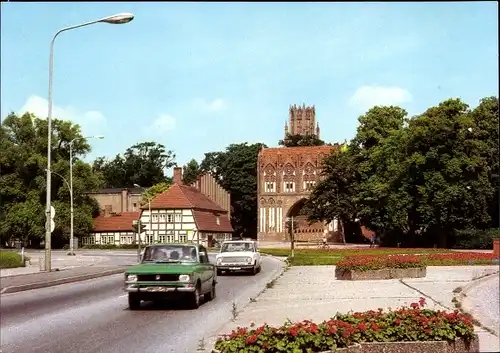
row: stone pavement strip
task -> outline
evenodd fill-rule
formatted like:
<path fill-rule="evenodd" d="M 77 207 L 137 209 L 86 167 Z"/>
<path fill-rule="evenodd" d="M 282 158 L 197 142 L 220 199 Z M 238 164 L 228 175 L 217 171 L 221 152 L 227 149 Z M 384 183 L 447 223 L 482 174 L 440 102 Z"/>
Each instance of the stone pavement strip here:
<path fill-rule="evenodd" d="M 479 276 L 498 272 L 498 266 L 427 267 L 427 278 L 398 280 L 346 281 L 336 280 L 334 273 L 335 266 L 295 266 L 289 268 L 276 282 L 269 286 L 259 297 L 254 299 L 245 308 L 238 308 L 239 312 L 235 320 L 222 326 L 218 334 L 229 333 L 237 327 L 247 327 L 252 323 L 259 325 L 266 323 L 270 325 L 281 325 L 288 319 L 295 321 L 309 319 L 318 322 L 329 319 L 337 312 L 360 311 L 395 308 L 415 302 L 421 297 L 426 297 L 428 308 L 454 310 L 453 297 L 453 290 L 459 286 L 463 286 Z M 481 352 L 500 352 L 499 338 L 476 326 L 476 331 L 479 335 Z M 212 349 L 217 337 L 210 337 L 205 340 L 208 353 Z"/>
<path fill-rule="evenodd" d="M 127 266 L 105 266 L 93 265 L 95 266 L 75 267 L 58 271 L 33 273 L 0 277 L 0 293 L 4 294 L 53 286 L 68 283 L 80 281 L 116 274 L 122 273 L 126 270 Z"/>

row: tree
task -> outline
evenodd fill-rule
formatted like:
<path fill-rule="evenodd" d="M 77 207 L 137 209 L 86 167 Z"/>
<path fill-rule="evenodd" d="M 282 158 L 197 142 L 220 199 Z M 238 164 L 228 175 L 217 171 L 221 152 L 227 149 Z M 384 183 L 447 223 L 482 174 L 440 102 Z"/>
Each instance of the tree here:
<path fill-rule="evenodd" d="M 104 175 L 106 187 L 114 187 L 118 188 L 127 187 L 131 187 L 136 184 L 146 187 L 171 180 L 165 176 L 165 170 L 175 166 L 175 154 L 170 150 L 166 150 L 164 145 L 153 142 L 142 142 L 129 147 L 125 152 L 123 156 L 117 154 L 114 159 L 108 160 L 104 157 L 97 158 L 94 162 L 93 167 Z"/>
<path fill-rule="evenodd" d="M 200 175 L 201 174 L 201 170 L 200 166 L 196 160 L 192 159 L 187 165 L 183 167 L 183 183 L 187 185 L 190 185 L 194 183 Z"/>
<path fill-rule="evenodd" d="M 453 245 L 458 230 L 469 228 L 473 230 L 486 230 L 497 223 L 498 213 L 498 98 L 490 97 L 482 100 L 478 107 L 472 110 L 459 99 L 449 99 L 411 119 L 407 119 L 405 110 L 397 107 L 375 107 L 359 118 L 360 125 L 355 136 L 344 153 L 335 152 L 325 160 L 324 180 L 318 183 L 307 203 L 307 212 L 311 220 L 328 221 L 337 216 L 341 218 L 355 217 L 360 220 L 360 224 L 376 231 L 384 243 L 392 245 L 398 242 L 406 246 L 429 246 L 437 243 L 440 247 Z M 337 195 L 340 202 L 331 203 Z M 465 243 L 462 232 L 460 242 Z"/>
<path fill-rule="evenodd" d="M 304 135 L 296 134 L 294 135 L 287 133 L 284 139 L 279 141 L 280 146 L 288 147 L 309 146 L 320 146 L 325 145 L 325 142 L 317 137 L 316 135 Z"/>
<path fill-rule="evenodd" d="M 209 172 L 217 179 L 221 186 L 231 194 L 231 221 L 236 235 L 255 238 L 257 227 L 257 159 L 259 151 L 266 145 L 259 143 L 249 145 L 248 143 L 242 143 L 240 144 L 231 144 L 222 152 L 214 152 L 206 153 L 204 159 L 201 164 L 201 169 L 205 172 Z"/>
<path fill-rule="evenodd" d="M 11 113 L 2 123 L 0 131 L 0 164 L 2 168 L 0 176 L 0 197 L 2 201 L 0 208 L 0 237 L 3 245 L 13 239 L 21 239 L 34 247 L 44 238 L 45 216 L 47 129 L 47 121 L 28 113 L 21 116 Z M 61 177 L 69 181 L 69 144 L 72 139 L 79 138 L 73 145 L 74 166 L 73 173 L 75 236 L 88 234 L 92 228 L 92 219 L 99 211 L 97 201 L 85 195 L 89 191 L 93 191 L 103 186 L 103 178 L 101 174 L 93 171 L 89 165 L 81 161 L 79 157 L 91 151 L 90 147 L 81 134 L 79 126 L 67 121 L 54 119 L 52 123 L 53 133 L 52 144 L 52 203 L 56 211 L 55 219 L 56 227 L 52 235 L 54 248 L 65 243 L 69 234 L 69 189 Z"/>

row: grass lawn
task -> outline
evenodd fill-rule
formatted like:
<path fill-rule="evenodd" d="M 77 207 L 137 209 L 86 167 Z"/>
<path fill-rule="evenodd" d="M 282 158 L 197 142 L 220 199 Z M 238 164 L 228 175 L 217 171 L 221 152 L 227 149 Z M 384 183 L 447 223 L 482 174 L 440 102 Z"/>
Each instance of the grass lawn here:
<path fill-rule="evenodd" d="M 494 259 L 492 253 L 471 253 L 456 252 L 448 249 L 439 249 L 431 248 L 425 249 L 381 248 L 347 249 L 296 249 L 294 252 L 294 257 L 290 259 L 290 249 L 274 248 L 264 248 L 259 251 L 264 254 L 281 257 L 288 257 L 289 265 L 302 266 L 327 265 L 335 265 L 347 256 L 378 256 L 403 255 L 421 255 L 423 262 L 429 266 L 477 265 L 487 265 L 498 264 Z"/>

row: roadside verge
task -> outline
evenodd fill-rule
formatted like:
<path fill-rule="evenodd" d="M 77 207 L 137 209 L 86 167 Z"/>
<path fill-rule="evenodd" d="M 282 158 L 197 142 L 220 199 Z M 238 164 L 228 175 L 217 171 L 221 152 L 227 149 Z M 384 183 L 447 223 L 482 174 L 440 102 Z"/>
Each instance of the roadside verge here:
<path fill-rule="evenodd" d="M 107 266 L 99 267 L 94 266 L 90 267 L 79 267 L 60 271 L 35 273 L 17 276 L 4 277 L 0 278 L 0 294 L 5 294 L 18 292 L 48 287 L 75 282 L 83 281 L 91 279 L 123 273 L 128 266 Z"/>

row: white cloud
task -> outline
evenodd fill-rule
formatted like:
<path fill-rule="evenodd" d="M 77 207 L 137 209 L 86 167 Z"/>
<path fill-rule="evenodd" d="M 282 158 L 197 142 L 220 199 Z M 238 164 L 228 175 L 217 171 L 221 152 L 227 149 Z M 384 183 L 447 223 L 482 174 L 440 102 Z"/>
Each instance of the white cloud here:
<path fill-rule="evenodd" d="M 411 101 L 412 97 L 408 91 L 399 87 L 385 87 L 372 85 L 370 86 L 363 86 L 357 89 L 356 91 L 349 100 L 349 104 L 355 107 L 361 111 L 366 111 L 377 105 L 399 105 Z"/>
<path fill-rule="evenodd" d="M 53 104 L 52 109 L 52 117 L 55 118 L 65 120 L 69 120 L 81 126 L 82 130 L 85 134 L 98 134 L 103 125 L 106 123 L 106 119 L 100 111 L 92 110 L 84 112 L 81 112 L 71 106 L 64 107 L 60 107 Z M 18 113 L 21 114 L 28 112 L 34 114 L 37 118 L 46 119 L 48 112 L 48 103 L 47 99 L 35 95 L 31 95 Z"/>
<path fill-rule="evenodd" d="M 160 133 L 164 133 L 169 132 L 175 129 L 176 125 L 176 121 L 175 117 L 172 116 L 167 114 L 160 114 L 153 122 L 150 126 L 146 128 L 146 133 L 153 132 L 157 134 Z"/>
<path fill-rule="evenodd" d="M 194 105 L 197 110 L 204 112 L 217 112 L 225 110 L 227 108 L 227 104 L 223 99 L 219 98 L 209 101 L 206 100 L 201 98 L 199 98 L 194 101 Z"/>

